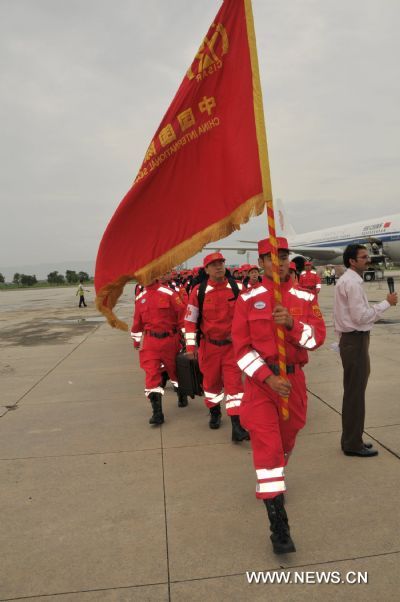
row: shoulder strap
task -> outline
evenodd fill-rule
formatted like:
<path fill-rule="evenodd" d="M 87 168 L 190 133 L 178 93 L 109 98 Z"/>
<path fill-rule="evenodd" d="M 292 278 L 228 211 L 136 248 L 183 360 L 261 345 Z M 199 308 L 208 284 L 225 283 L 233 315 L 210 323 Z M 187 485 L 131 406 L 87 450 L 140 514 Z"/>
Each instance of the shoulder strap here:
<path fill-rule="evenodd" d="M 206 287 L 207 289 L 208 280 L 205 280 L 200 283 L 198 290 L 198 298 L 199 314 L 197 323 L 199 328 L 202 316 L 202 311 L 204 302 Z"/>
<path fill-rule="evenodd" d="M 208 278 L 207 278 L 200 283 L 198 290 L 198 300 L 199 312 L 197 322 L 197 344 L 199 347 L 201 335 L 201 330 L 200 326 L 202 318 L 202 311 L 204 302 L 205 294 L 208 283 Z"/>
<path fill-rule="evenodd" d="M 228 281 L 231 287 L 235 299 L 237 299 L 240 293 L 240 290 L 236 281 L 236 280 L 230 277 L 228 277 Z"/>

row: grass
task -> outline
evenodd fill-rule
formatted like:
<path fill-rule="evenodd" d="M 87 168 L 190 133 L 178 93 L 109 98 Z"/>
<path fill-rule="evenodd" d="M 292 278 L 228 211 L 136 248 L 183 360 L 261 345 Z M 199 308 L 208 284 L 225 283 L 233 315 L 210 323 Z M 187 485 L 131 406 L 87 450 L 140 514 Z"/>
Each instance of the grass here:
<path fill-rule="evenodd" d="M 34 285 L 30 286 L 26 286 L 20 285 L 13 283 L 0 283 L 0 290 L 36 289 L 41 288 L 77 288 L 80 283 L 67 283 L 67 282 L 60 284 L 49 283 L 45 281 L 39 281 Z M 83 283 L 84 286 L 93 285 L 93 280 Z"/>

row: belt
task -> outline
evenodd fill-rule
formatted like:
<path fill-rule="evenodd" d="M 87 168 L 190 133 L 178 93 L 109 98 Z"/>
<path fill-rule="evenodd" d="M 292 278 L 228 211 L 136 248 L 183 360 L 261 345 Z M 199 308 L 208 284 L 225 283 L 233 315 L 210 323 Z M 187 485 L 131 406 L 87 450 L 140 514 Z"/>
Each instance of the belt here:
<path fill-rule="evenodd" d="M 279 376 L 280 372 L 280 370 L 279 365 L 277 365 L 267 364 L 269 368 L 275 375 Z M 295 371 L 295 365 L 287 365 L 286 368 L 286 373 L 289 374 L 293 374 Z"/>
<path fill-rule="evenodd" d="M 232 341 L 227 339 L 223 340 L 216 340 L 208 338 L 207 337 L 207 341 L 214 345 L 219 346 L 224 346 L 232 343 Z"/>
<path fill-rule="evenodd" d="M 172 336 L 177 333 L 175 332 L 156 332 L 148 330 L 145 330 L 145 334 L 159 339 L 163 339 L 170 336 Z"/>
<path fill-rule="evenodd" d="M 369 336 L 370 331 L 361 331 L 355 330 L 353 331 L 347 332 L 343 332 L 342 335 L 364 335 L 368 334 Z"/>

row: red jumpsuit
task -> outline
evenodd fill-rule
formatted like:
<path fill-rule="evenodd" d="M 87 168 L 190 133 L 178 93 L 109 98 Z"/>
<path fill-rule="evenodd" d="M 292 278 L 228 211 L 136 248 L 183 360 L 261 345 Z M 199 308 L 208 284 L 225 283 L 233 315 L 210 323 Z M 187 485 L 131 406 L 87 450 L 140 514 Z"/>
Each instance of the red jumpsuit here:
<path fill-rule="evenodd" d="M 160 386 L 161 380 L 161 371 L 165 369 L 168 373 L 172 384 L 176 387 L 178 386 L 176 374 L 176 358 L 180 345 L 180 329 L 183 325 L 183 321 L 186 307 L 179 295 L 166 286 L 156 282 L 144 289 L 136 298 L 134 317 L 131 333 L 135 348 L 139 348 L 143 334 L 143 343 L 140 353 L 140 366 L 145 372 L 145 392 L 146 396 L 153 392 L 164 394 L 164 389 Z"/>
<path fill-rule="evenodd" d="M 176 283 L 174 283 L 174 290 L 178 293 L 186 307 L 188 303 L 188 294 L 184 286 Z"/>
<path fill-rule="evenodd" d="M 308 271 L 304 270 L 300 275 L 299 282 L 299 286 L 304 289 L 305 289 L 314 294 L 318 294 L 321 289 L 321 280 L 315 270 Z"/>
<path fill-rule="evenodd" d="M 289 400 L 290 418 L 283 422 L 279 409 L 279 396 L 263 381 L 270 375 L 277 372 L 278 362 L 276 339 L 276 326 L 271 314 L 274 304 L 272 281 L 264 279 L 260 285 L 241 295 L 236 304 L 232 328 L 232 334 L 236 357 L 239 367 L 246 373 L 245 390 L 240 413 L 241 424 L 249 431 L 253 454 L 253 460 L 257 476 L 256 497 L 261 498 L 273 498 L 286 490 L 284 479 L 284 469 L 288 457 L 294 446 L 297 433 L 305 424 L 306 419 L 307 399 L 305 379 L 302 368 L 308 361 L 307 350 L 312 350 L 324 343 L 326 330 L 316 297 L 312 294 L 293 287 L 291 280 L 281 283 L 282 297 L 282 305 L 290 311 L 294 324 L 291 330 L 285 329 L 285 343 L 288 371 L 287 376 L 292 385 Z"/>
<path fill-rule="evenodd" d="M 229 416 L 239 415 L 239 411 L 243 394 L 243 388 L 240 371 L 236 363 L 232 344 L 231 329 L 235 303 L 235 296 L 227 279 L 220 283 L 209 280 L 205 293 L 200 327 L 202 335 L 199 352 L 199 366 L 203 376 L 203 384 L 206 407 L 211 408 L 222 401 L 225 393 L 226 397 L 226 409 Z M 191 292 L 185 318 L 185 331 L 186 347 L 188 352 L 194 351 L 196 347 L 197 322 L 199 314 L 198 294 L 199 284 Z"/>

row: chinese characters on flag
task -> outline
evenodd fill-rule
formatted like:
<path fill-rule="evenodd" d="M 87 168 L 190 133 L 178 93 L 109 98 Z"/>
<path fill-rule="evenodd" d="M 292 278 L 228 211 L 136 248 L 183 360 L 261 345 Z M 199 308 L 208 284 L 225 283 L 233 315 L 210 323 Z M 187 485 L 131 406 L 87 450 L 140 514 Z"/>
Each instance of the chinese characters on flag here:
<path fill-rule="evenodd" d="M 197 253 L 208 243 L 225 237 L 254 215 L 260 214 L 271 197 L 266 145 L 251 6 L 251 0 L 225 0 L 209 29 L 173 100 L 148 147 L 141 167 L 131 188 L 116 210 L 102 238 L 97 257 L 95 279 L 98 306 L 113 326 L 126 327 L 116 317 L 112 310 L 126 282 L 134 278 L 145 284 Z"/>

